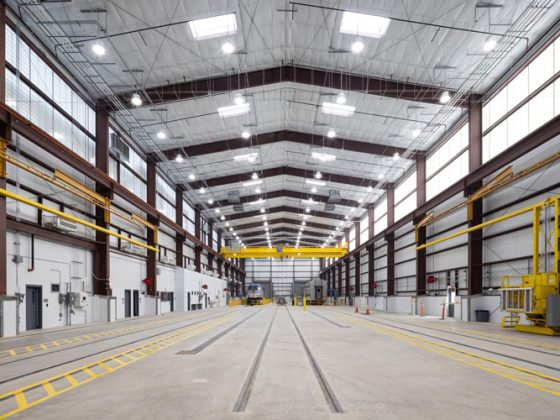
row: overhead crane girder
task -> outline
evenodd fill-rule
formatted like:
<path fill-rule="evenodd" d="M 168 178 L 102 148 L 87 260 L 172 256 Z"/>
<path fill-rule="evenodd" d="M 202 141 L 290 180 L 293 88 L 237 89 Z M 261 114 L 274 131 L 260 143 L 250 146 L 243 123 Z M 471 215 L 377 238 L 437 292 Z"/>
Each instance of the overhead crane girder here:
<path fill-rule="evenodd" d="M 348 251 L 347 247 L 293 247 L 287 246 L 265 247 L 249 247 L 243 248 L 242 247 L 222 247 L 220 254 L 226 258 L 238 258 L 242 259 L 251 258 L 333 258 L 340 258 L 346 255 Z"/>

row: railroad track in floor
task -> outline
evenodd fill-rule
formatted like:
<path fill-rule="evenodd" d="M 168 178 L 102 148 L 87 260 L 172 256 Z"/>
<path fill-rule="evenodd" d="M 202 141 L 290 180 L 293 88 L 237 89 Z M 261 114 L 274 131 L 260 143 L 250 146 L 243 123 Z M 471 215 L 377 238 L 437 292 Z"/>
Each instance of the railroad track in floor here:
<path fill-rule="evenodd" d="M 199 320 L 192 323 L 164 331 L 93 353 L 37 370 L 10 380 L 20 379 L 85 359 L 137 344 L 136 346 L 108 355 L 104 355 L 99 359 L 61 373 L 6 392 L 0 395 L 0 419 L 6 418 L 35 406 L 74 389 L 98 379 L 195 336 L 220 326 L 227 322 L 238 313 L 227 312 L 207 319 Z"/>

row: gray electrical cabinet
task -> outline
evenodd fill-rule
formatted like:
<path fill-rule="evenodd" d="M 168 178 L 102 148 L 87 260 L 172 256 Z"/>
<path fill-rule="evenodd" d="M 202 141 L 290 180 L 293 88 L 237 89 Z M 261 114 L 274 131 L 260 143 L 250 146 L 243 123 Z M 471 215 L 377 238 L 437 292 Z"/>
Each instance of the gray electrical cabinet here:
<path fill-rule="evenodd" d="M 560 327 L 560 294 L 552 294 L 547 296 L 547 305 L 546 322 L 548 327 Z"/>

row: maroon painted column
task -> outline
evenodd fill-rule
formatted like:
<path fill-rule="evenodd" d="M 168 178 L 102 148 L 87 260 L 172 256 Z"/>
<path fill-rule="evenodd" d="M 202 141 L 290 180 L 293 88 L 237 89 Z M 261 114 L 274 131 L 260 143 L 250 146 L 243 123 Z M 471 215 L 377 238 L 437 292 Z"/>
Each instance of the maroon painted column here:
<path fill-rule="evenodd" d="M 195 208 L 195 237 L 201 241 L 201 214 L 199 208 Z M 200 244 L 196 242 L 195 247 L 195 270 L 200 273 L 201 271 L 201 256 L 202 248 Z"/>
<path fill-rule="evenodd" d="M 108 296 L 112 294 L 110 282 L 110 235 L 96 230 L 95 235 L 96 243 L 93 258 L 93 290 L 94 294 Z M 96 109 L 96 146 L 95 150 L 96 156 L 96 167 L 107 175 L 109 171 L 109 115 L 105 110 Z M 110 225 L 106 219 L 105 209 L 95 206 L 95 221 L 96 225 L 109 230 Z M 112 192 L 103 185 L 96 183 L 96 192 L 107 198 L 111 198 Z"/>
<path fill-rule="evenodd" d="M 354 286 L 355 290 L 355 296 L 361 296 L 361 280 L 360 253 L 358 252 L 355 256 L 355 282 Z M 355 247 L 358 248 L 361 244 L 360 239 L 361 241 L 360 234 L 360 221 L 354 221 L 355 237 Z"/>
<path fill-rule="evenodd" d="M 373 289 L 373 285 L 375 281 L 374 251 L 375 243 L 371 243 L 367 248 L 368 254 L 368 293 L 370 296 L 374 295 L 375 290 Z M 367 209 L 368 213 L 368 239 L 374 238 L 374 232 L 375 208 L 374 204 L 369 204 Z"/>
<path fill-rule="evenodd" d="M 212 247 L 213 245 L 213 224 L 212 222 L 208 222 L 208 233 L 207 237 L 208 241 L 208 246 Z M 208 254 L 208 266 L 209 270 L 213 270 L 214 268 L 214 263 L 213 265 L 214 259 L 214 254 L 210 252 Z"/>
<path fill-rule="evenodd" d="M 395 294 L 395 270 L 394 257 L 394 233 L 392 232 L 385 236 L 387 244 L 387 296 L 391 296 Z M 394 223 L 394 186 L 390 185 L 387 189 L 387 226 L 392 226 Z"/>
<path fill-rule="evenodd" d="M 346 297 L 350 296 L 350 258 L 348 257 L 344 259 L 345 267 L 345 295 Z"/>
<path fill-rule="evenodd" d="M 418 155 L 416 161 L 416 171 L 417 177 L 416 181 L 417 189 L 417 207 L 422 206 L 426 201 L 426 160 L 425 155 Z M 416 251 L 416 295 L 424 295 L 426 292 L 426 249 Z M 417 243 L 425 243 L 426 239 L 426 227 L 422 226 L 417 231 Z M 426 216 L 423 214 L 418 216 L 417 220 L 412 223 L 416 224 Z"/>
<path fill-rule="evenodd" d="M 223 263 L 221 258 L 219 257 L 217 257 L 217 268 L 218 274 L 221 278 L 223 273 L 222 269 L 222 265 Z M 220 249 L 222 235 L 221 231 L 218 231 L 217 236 L 218 249 L 219 247 Z M 218 251 L 219 253 L 219 248 Z"/>
<path fill-rule="evenodd" d="M 0 296 L 7 294 L 7 217 L 6 198 L 2 195 L 0 198 Z M 6 60 L 5 41 L 6 35 L 5 31 L 6 25 L 6 3 L 1 1 L 0 6 L 0 102 L 5 105 L 5 78 Z M 0 136 L 7 140 L 11 140 L 11 130 L 8 125 L 2 122 L 0 125 Z M 6 189 L 6 169 L 5 162 L 2 161 L 0 169 L 0 188 Z"/>
<path fill-rule="evenodd" d="M 183 196 L 184 190 L 181 186 L 176 186 L 175 195 L 175 210 L 176 222 L 179 226 L 183 227 L 183 201 Z M 185 240 L 185 236 L 180 233 L 176 233 L 175 240 L 176 267 L 184 267 L 184 259 L 183 244 Z"/>
<path fill-rule="evenodd" d="M 338 297 L 342 296 L 342 261 L 339 261 L 338 264 L 338 276 L 337 295 Z"/>
<path fill-rule="evenodd" d="M 156 184 L 157 170 L 156 162 L 152 159 L 148 159 L 147 166 L 147 203 L 156 209 L 157 182 Z M 147 277 L 153 281 L 147 286 L 147 294 L 151 296 L 155 296 L 157 292 L 157 252 L 148 250 L 147 253 L 147 262 L 146 266 L 147 272 Z M 155 235 L 151 229 L 147 229 L 148 234 L 147 237 L 147 242 L 152 246 L 157 246 Z M 159 224 L 159 220 L 152 216 L 148 216 L 148 221 L 156 226 Z"/>
<path fill-rule="evenodd" d="M 483 261 L 483 230 L 478 230 L 468 234 L 468 241 L 467 246 L 468 250 L 467 273 L 467 280 L 468 294 L 473 295 L 482 293 Z M 478 96 L 472 96 L 469 102 L 469 172 L 472 172 L 482 165 L 482 102 Z M 477 225 L 483 222 L 483 199 L 473 201 L 472 206 L 471 217 L 468 222 L 469 227 Z M 466 197 L 482 186 L 481 182 L 472 186 L 470 190 L 464 192 Z"/>

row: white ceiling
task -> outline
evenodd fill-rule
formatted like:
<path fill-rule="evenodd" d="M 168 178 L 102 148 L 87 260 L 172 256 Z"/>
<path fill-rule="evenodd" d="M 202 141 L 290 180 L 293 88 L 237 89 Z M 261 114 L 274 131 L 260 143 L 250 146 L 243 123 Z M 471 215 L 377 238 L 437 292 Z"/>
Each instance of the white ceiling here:
<path fill-rule="evenodd" d="M 25 1 L 8 0 L 9 6 L 21 15 L 25 23 L 76 77 L 94 98 L 110 92 L 114 94 L 180 82 L 251 71 L 289 64 L 334 70 L 342 74 L 351 73 L 463 90 L 465 81 L 487 56 L 481 47 L 488 38 L 499 39 L 518 18 L 526 15 L 532 0 L 496 1 L 502 8 L 477 8 L 478 0 L 365 0 L 358 2 L 346 0 L 307 0 L 308 5 L 294 5 L 286 0 L 117 0 L 77 0 L 20 7 Z M 323 115 L 318 108 L 323 101 L 334 100 L 336 90 L 286 82 L 261 87 L 153 106 L 149 104 L 131 111 L 131 118 L 147 136 L 132 136 L 147 153 L 235 138 L 247 127 L 255 135 L 287 129 L 322 136 L 333 127 L 340 138 L 403 148 L 428 150 L 461 117 L 461 108 L 399 100 L 352 92 L 347 94 L 347 103 L 356 107 L 354 115 L 348 118 Z M 310 159 L 311 147 L 288 141 L 254 148 L 260 156 L 254 164 L 233 162 L 233 156 L 249 152 L 248 148 L 187 158 L 184 163 L 164 162 L 159 165 L 173 182 L 184 183 L 192 172 L 201 180 L 285 166 L 364 178 L 377 185 L 379 173 L 386 175 L 382 182 L 397 182 L 412 164 L 411 160 L 377 156 L 343 150 L 324 149 L 338 157 L 334 162 L 319 163 Z M 392 18 L 386 35 L 380 39 L 362 38 L 366 48 L 361 54 L 331 53 L 330 49 L 348 49 L 356 37 L 339 33 L 342 12 L 328 8 L 337 8 Z M 515 39 L 513 48 L 473 89 L 482 94 L 560 17 L 560 2 L 555 2 L 538 21 L 528 22 L 526 39 Z M 235 35 L 201 41 L 194 40 L 185 22 L 189 20 L 235 12 L 239 30 Z M 340 189 L 342 198 L 371 203 L 380 197 L 380 190 L 369 194 L 366 188 L 328 182 L 328 187 L 318 187 L 318 194 L 328 195 L 328 189 Z M 311 193 L 303 178 L 288 176 L 266 178 L 261 186 L 262 194 L 283 189 Z M 253 195 L 255 187 L 245 188 L 238 182 L 209 189 L 204 195 L 191 191 L 186 194 L 204 208 L 209 197 L 222 201 L 230 190 L 239 189 L 242 195 Z M 217 107 L 232 104 L 236 93 L 244 93 L 251 106 L 251 114 L 222 120 L 216 113 Z M 74 41 L 81 52 L 71 56 L 86 63 L 72 63 L 56 43 Z M 103 58 L 96 57 L 91 51 L 92 41 L 84 41 L 84 36 L 101 39 L 108 52 Z M 279 198 L 268 201 L 268 208 L 282 205 L 303 208 L 299 200 Z M 226 40 L 247 53 L 226 55 L 220 49 Z M 85 73 L 99 75 L 101 82 L 93 85 Z M 84 9 L 102 8 L 108 13 L 83 13 Z M 69 39 L 49 37 L 47 31 L 65 34 Z M 157 140 L 156 133 L 162 129 L 168 135 L 167 140 Z M 316 222 L 334 225 L 336 220 L 313 218 Z M 232 221 L 232 225 L 246 224 L 259 218 Z M 127 113 L 114 113 L 114 117 L 122 124 Z M 49 18 L 61 25 L 36 24 Z M 337 206 L 336 213 L 347 214 L 351 209 Z M 425 130 L 417 139 L 411 133 L 418 128 Z M 79 24 L 67 24 L 71 20 L 90 20 Z M 293 13 L 278 10 L 294 8 Z M 231 214 L 228 206 L 222 214 Z"/>

